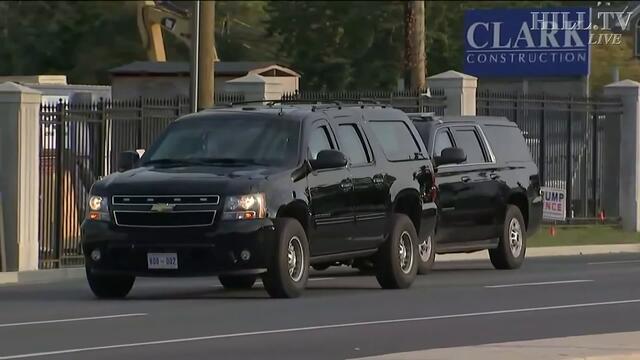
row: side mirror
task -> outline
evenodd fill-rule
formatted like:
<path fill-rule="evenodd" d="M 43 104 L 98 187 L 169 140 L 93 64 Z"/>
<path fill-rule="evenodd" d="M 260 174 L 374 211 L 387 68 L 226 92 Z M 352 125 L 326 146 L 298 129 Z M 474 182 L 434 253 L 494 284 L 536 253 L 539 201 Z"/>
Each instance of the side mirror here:
<path fill-rule="evenodd" d="M 117 167 L 119 172 L 127 171 L 136 167 L 140 158 L 138 152 L 134 151 L 123 151 L 118 156 Z"/>
<path fill-rule="evenodd" d="M 446 148 L 442 150 L 441 155 L 435 158 L 436 165 L 439 166 L 449 164 L 458 164 L 464 162 L 467 158 L 465 153 L 463 149 L 450 147 L 451 148 Z"/>
<path fill-rule="evenodd" d="M 322 150 L 317 154 L 317 159 L 308 161 L 312 168 L 314 170 L 343 167 L 347 165 L 347 160 L 345 155 L 341 152 L 337 150 Z"/>

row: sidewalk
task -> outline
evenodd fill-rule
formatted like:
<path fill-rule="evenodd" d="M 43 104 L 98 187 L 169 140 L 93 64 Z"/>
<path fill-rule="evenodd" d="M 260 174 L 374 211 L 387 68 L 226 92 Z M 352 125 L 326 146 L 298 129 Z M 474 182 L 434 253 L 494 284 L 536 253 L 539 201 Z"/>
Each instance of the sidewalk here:
<path fill-rule="evenodd" d="M 588 255 L 607 254 L 630 253 L 640 253 L 640 244 L 620 244 L 616 245 L 592 245 L 570 246 L 531 247 L 526 248 L 526 258 L 537 257 L 560 256 L 571 256 Z M 436 255 L 436 262 L 447 261 L 480 260 L 488 259 L 488 251 L 482 251 L 478 252 L 470 253 Z"/>
<path fill-rule="evenodd" d="M 598 335 L 579 336 L 528 341 L 523 341 L 462 347 L 446 348 L 400 353 L 355 359 L 352 360 L 452 360 L 464 359 L 485 360 L 510 360 L 514 359 L 525 360 L 575 360 L 579 359 L 598 360 L 640 360 L 640 332 L 627 332 Z"/>
<path fill-rule="evenodd" d="M 569 256 L 624 253 L 640 253 L 640 244 L 621 244 L 617 245 L 599 245 L 577 246 L 537 247 L 527 249 L 526 257 Z M 0 285 L 7 284 L 11 284 L 42 283 L 76 279 L 84 279 L 85 275 L 84 267 L 68 268 L 50 270 L 44 270 L 20 272 L 0 272 Z M 435 262 L 478 260 L 484 260 L 489 258 L 487 250 L 468 254 L 452 254 L 438 255 Z"/>

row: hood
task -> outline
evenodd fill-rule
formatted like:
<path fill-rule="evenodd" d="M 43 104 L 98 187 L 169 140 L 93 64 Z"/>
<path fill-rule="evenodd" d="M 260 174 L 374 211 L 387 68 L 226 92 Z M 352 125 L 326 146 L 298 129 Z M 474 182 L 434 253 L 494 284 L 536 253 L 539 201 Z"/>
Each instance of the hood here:
<path fill-rule="evenodd" d="M 281 168 L 277 168 L 258 166 L 184 166 L 180 167 L 146 166 L 119 173 L 112 174 L 94 184 L 94 193 L 113 195 L 210 195 L 253 192 L 258 190 L 260 184 L 274 174 L 285 171 Z"/>

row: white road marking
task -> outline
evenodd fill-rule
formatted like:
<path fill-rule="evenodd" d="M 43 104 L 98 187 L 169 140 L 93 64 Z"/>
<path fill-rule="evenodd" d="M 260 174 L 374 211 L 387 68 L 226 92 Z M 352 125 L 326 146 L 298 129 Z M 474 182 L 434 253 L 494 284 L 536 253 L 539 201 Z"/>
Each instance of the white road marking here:
<path fill-rule="evenodd" d="M 640 263 L 640 260 L 622 260 L 620 261 L 612 261 L 594 262 L 589 262 L 588 265 L 596 265 L 613 264 L 617 264 L 636 263 Z"/>
<path fill-rule="evenodd" d="M 74 322 L 96 320 L 111 319 L 129 317 L 133 317 L 146 316 L 149 314 L 143 313 L 134 313 L 130 314 L 124 314 L 114 315 L 100 316 L 77 318 L 59 319 L 53 320 L 33 321 L 29 322 L 9 323 L 4 324 L 0 324 L 0 328 L 9 327 L 46 324 L 59 323 Z"/>
<path fill-rule="evenodd" d="M 593 282 L 593 280 L 567 280 L 565 281 L 561 281 L 539 282 L 525 283 L 513 284 L 497 285 L 483 286 L 486 288 L 502 288 L 515 287 L 534 286 L 553 285 L 560 284 L 583 283 L 589 282 Z"/>
<path fill-rule="evenodd" d="M 0 360 L 5 360 L 40 357 L 95 351 L 149 346 L 210 340 L 274 334 L 290 333 L 352 327 L 424 321 L 458 318 L 478 317 L 483 316 L 554 310 L 616 305 L 640 303 L 640 299 L 624 300 L 562 305 L 502 310 L 468 313 L 397 319 L 335 324 L 303 327 L 238 333 L 224 334 L 187 338 L 183 338 L 112 345 L 70 349 L 12 355 L 0 356 Z"/>

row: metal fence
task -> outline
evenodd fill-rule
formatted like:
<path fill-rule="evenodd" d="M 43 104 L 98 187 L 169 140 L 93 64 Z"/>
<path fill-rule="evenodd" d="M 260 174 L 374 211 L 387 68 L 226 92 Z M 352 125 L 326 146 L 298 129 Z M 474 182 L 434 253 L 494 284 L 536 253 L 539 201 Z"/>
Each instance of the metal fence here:
<path fill-rule="evenodd" d="M 443 89 L 431 89 L 427 90 L 389 91 L 363 90 L 329 91 L 302 91 L 283 94 L 282 100 L 298 100 L 321 101 L 333 100 L 356 101 L 377 101 L 383 104 L 388 104 L 406 112 L 432 112 L 438 115 L 444 115 L 446 97 Z"/>
<path fill-rule="evenodd" d="M 82 255 L 79 242 L 80 238 L 79 226 L 85 215 L 90 187 L 95 180 L 112 172 L 115 168 L 118 152 L 146 148 L 168 123 L 180 116 L 189 112 L 189 102 L 187 98 L 160 99 L 139 98 L 131 100 L 113 100 L 88 103 L 73 103 L 61 102 L 41 105 L 40 112 L 40 222 L 39 226 L 40 268 L 53 268 L 83 264 Z M 216 94 L 216 102 L 236 102 L 245 100 L 243 94 Z"/>
<path fill-rule="evenodd" d="M 517 123 L 523 132 L 533 157 L 538 166 L 542 181 L 545 186 L 565 189 L 567 193 L 567 219 L 594 218 L 602 211 L 607 210 L 607 217 L 617 217 L 617 196 L 610 196 L 618 194 L 616 181 L 607 182 L 607 177 L 617 179 L 617 173 L 606 175 L 606 166 L 619 161 L 619 146 L 605 139 L 619 130 L 619 124 L 622 107 L 620 99 L 599 96 L 586 98 L 540 95 L 528 95 L 500 92 L 482 91 L 477 94 L 477 115 L 504 116 Z"/>

